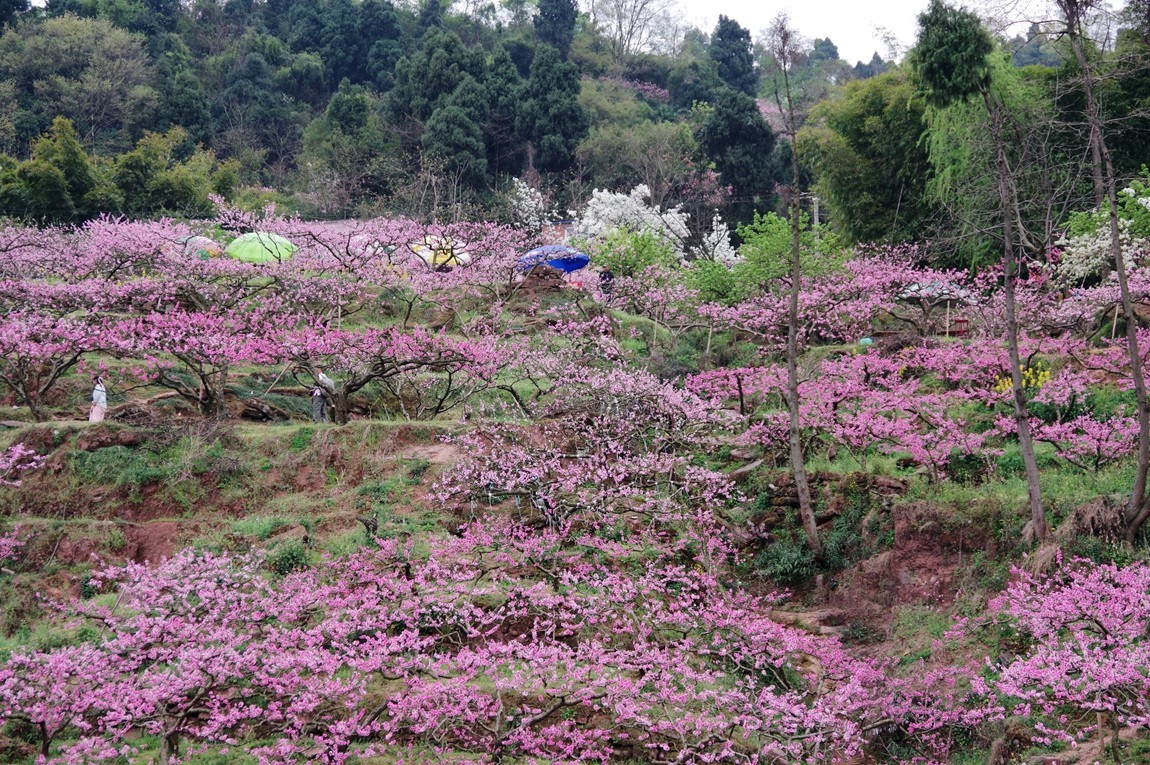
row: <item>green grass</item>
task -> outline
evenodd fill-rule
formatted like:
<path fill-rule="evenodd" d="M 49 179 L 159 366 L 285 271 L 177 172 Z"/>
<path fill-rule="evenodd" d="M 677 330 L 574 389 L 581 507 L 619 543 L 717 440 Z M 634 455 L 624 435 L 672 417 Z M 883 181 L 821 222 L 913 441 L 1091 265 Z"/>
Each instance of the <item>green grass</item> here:
<path fill-rule="evenodd" d="M 294 523 L 286 518 L 275 516 L 256 516 L 233 521 L 230 528 L 233 533 L 248 536 L 252 536 L 261 541 L 269 539 L 276 531 Z"/>

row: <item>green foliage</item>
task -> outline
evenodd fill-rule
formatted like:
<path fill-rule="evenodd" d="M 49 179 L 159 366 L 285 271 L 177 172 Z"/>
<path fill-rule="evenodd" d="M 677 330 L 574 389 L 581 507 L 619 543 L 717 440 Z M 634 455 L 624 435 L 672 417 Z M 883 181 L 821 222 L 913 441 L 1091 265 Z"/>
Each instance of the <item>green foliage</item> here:
<path fill-rule="evenodd" d="M 671 72 L 668 79 L 668 86 L 673 106 L 682 109 L 690 109 L 695 105 L 701 103 L 713 103 L 725 86 L 718 72 L 718 66 L 714 61 L 694 59 L 678 65 Z"/>
<path fill-rule="evenodd" d="M 691 263 L 684 273 L 685 283 L 691 288 L 698 291 L 702 300 L 728 303 L 736 301 L 740 295 L 740 286 L 734 269 L 724 264 L 708 260 L 698 260 Z"/>
<path fill-rule="evenodd" d="M 562 60 L 557 50 L 547 45 L 541 45 L 537 51 L 531 65 L 530 75 L 523 89 L 518 121 L 519 133 L 537 147 L 536 164 L 540 169 L 556 172 L 566 170 L 573 163 L 577 145 L 588 133 L 589 117 L 577 101 L 580 90 L 579 72 L 576 66 Z"/>
<path fill-rule="evenodd" d="M 930 108 L 925 112 L 928 128 L 925 138 L 932 171 L 926 186 L 927 198 L 940 209 L 950 211 L 944 225 L 948 238 L 959 243 L 954 259 L 937 264 L 967 267 L 995 261 L 1001 256 L 996 243 L 986 235 L 986 230 L 1000 221 L 1000 206 L 995 171 L 995 151 L 991 144 L 992 124 L 984 104 L 980 102 L 956 102 L 945 108 Z M 1049 211 L 1048 202 L 1055 189 L 1073 185 L 1078 179 L 1065 152 L 1078 150 L 1043 143 L 1027 154 L 1027 143 L 1010 140 L 1005 147 L 1015 175 L 1014 181 L 1019 190 L 1021 219 L 1028 228 L 1041 231 Z M 1048 124 L 1053 117 L 1053 108 L 1047 83 L 1013 67 L 1002 51 L 988 56 L 988 67 L 991 73 L 988 95 L 1007 120 L 1016 125 Z"/>
<path fill-rule="evenodd" d="M 792 229 L 788 220 L 774 213 L 756 214 L 752 223 L 738 226 L 737 232 L 743 243 L 738 250 L 744 259 L 732 268 L 736 296 L 745 296 L 757 290 L 771 288 L 771 283 L 790 273 L 791 265 Z M 822 227 L 815 229 L 805 227 L 805 218 L 800 236 L 801 265 L 804 275 L 813 276 L 824 275 L 841 269 L 849 255 L 832 232 Z"/>
<path fill-rule="evenodd" d="M 468 49 L 456 34 L 432 28 L 424 37 L 418 51 L 398 62 L 395 69 L 395 86 L 389 95 L 388 110 L 394 121 L 401 122 L 411 119 L 426 121 L 443 100 L 454 92 L 465 74 L 479 82 L 484 78 L 484 60 L 482 52 Z"/>
<path fill-rule="evenodd" d="M 654 266 L 673 267 L 677 265 L 678 259 L 670 245 L 651 231 L 635 232 L 617 229 L 608 234 L 596 252 L 595 260 L 604 267 L 612 270 L 617 276 L 630 277 L 638 277 L 648 268 Z"/>
<path fill-rule="evenodd" d="M 1137 411 L 1136 393 L 1132 390 L 1125 390 L 1113 385 L 1106 385 L 1091 389 L 1087 396 L 1085 406 L 1093 417 L 1101 421 L 1107 420 L 1121 414 L 1131 415 Z"/>
<path fill-rule="evenodd" d="M 297 539 L 292 539 L 275 546 L 266 559 L 266 563 L 270 570 L 279 575 L 284 576 L 294 571 L 310 567 L 310 555 L 303 542 Z"/>
<path fill-rule="evenodd" d="M 541 42 L 555 48 L 560 54 L 562 58 L 566 59 L 573 39 L 578 8 L 574 0 L 539 0 L 537 13 L 534 19 L 534 28 Z"/>
<path fill-rule="evenodd" d="M 724 185 L 733 186 L 737 195 L 754 197 L 768 192 L 772 184 L 771 152 L 775 143 L 775 135 L 760 113 L 754 99 L 743 93 L 724 88 L 718 93 L 697 134 L 700 145 L 714 164 Z"/>
<path fill-rule="evenodd" d="M 749 96 L 755 96 L 758 83 L 758 75 L 756 71 L 750 31 L 740 26 L 736 20 L 720 15 L 710 41 L 708 52 L 710 59 L 716 63 L 718 77 L 731 88 Z"/>
<path fill-rule="evenodd" d="M 831 208 L 833 226 L 851 240 L 900 242 L 921 239 L 934 208 L 925 194 L 931 168 L 924 140 L 927 128 L 924 102 L 917 96 L 908 75 L 902 70 L 847 84 L 837 98 L 823 102 L 811 114 L 814 125 L 799 132 L 799 152 L 816 171 L 818 192 Z"/>
<path fill-rule="evenodd" d="M 158 101 L 156 90 L 152 87 L 153 72 L 141 38 L 115 26 L 107 20 L 66 15 L 41 21 L 26 17 L 0 35 L 0 81 L 10 80 L 15 83 L 17 102 L 17 141 L 25 144 L 47 130 L 54 118 L 63 117 L 71 121 L 89 146 L 99 149 L 122 149 L 135 131 L 151 119 Z"/>
<path fill-rule="evenodd" d="M 919 30 L 918 42 L 910 55 L 911 67 L 926 102 L 931 106 L 944 108 L 954 103 L 964 101 L 988 88 L 990 81 L 990 68 L 987 60 L 993 48 L 993 42 L 976 15 L 972 12 L 947 6 L 940 0 L 932 0 L 928 10 L 918 16 Z"/>
<path fill-rule="evenodd" d="M 697 154 L 698 146 L 689 127 L 682 122 L 656 122 L 642 121 L 628 127 L 619 124 L 607 125 L 593 129 L 592 134 L 578 145 L 577 155 L 581 166 L 587 169 L 589 182 L 596 188 L 631 188 L 637 183 L 645 184 L 651 191 L 654 203 L 662 205 L 673 189 L 689 184 L 697 169 L 692 158 Z M 590 88 L 585 85 L 584 94 Z"/>
<path fill-rule="evenodd" d="M 1129 226 L 1128 231 L 1131 237 L 1145 239 L 1150 238 L 1150 209 L 1138 200 L 1150 198 L 1150 169 L 1143 165 L 1138 177 L 1131 179 L 1119 193 L 1117 198 L 1119 218 Z M 1075 211 L 1068 218 L 1066 231 L 1069 238 L 1093 233 L 1109 225 L 1108 213 L 1100 210 Z"/>
<path fill-rule="evenodd" d="M 111 446 L 88 452 L 74 452 L 69 456 L 72 468 L 84 481 L 97 484 L 142 486 L 151 483 L 161 481 L 169 476 L 169 472 L 162 464 L 158 464 L 157 456 L 154 452 L 132 449 L 122 446 Z"/>
<path fill-rule="evenodd" d="M 782 584 L 794 584 L 810 578 L 815 574 L 817 566 L 814 554 L 805 540 L 796 533 L 771 543 L 756 559 L 755 568 L 759 574 L 772 581 Z"/>
<path fill-rule="evenodd" d="M 267 540 L 278 530 L 292 524 L 288 519 L 276 516 L 254 516 L 233 521 L 231 527 L 232 533 L 248 536 L 252 536 L 261 541 Z"/>
<path fill-rule="evenodd" d="M 459 177 L 472 187 L 486 186 L 487 172 L 487 162 L 483 126 L 486 116 L 486 92 L 470 75 L 464 74 L 459 84 L 449 97 L 440 101 L 428 120 L 422 138 L 422 144 L 426 156 L 442 163 L 444 168 L 454 176 Z"/>
<path fill-rule="evenodd" d="M 315 434 L 314 428 L 308 427 L 300 427 L 293 435 L 289 444 L 289 448 L 294 452 L 300 452 L 306 450 L 310 445 Z"/>

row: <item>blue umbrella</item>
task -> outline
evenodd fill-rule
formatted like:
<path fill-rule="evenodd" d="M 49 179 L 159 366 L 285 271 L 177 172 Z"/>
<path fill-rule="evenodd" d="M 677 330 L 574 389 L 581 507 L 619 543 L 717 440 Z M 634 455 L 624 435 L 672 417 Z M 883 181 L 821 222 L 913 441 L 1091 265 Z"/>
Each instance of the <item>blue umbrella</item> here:
<path fill-rule="evenodd" d="M 589 264 L 590 260 L 588 255 L 568 245 L 545 245 L 531 250 L 519 258 L 519 264 L 523 270 L 528 270 L 542 264 L 555 269 L 568 273 L 584 268 Z"/>

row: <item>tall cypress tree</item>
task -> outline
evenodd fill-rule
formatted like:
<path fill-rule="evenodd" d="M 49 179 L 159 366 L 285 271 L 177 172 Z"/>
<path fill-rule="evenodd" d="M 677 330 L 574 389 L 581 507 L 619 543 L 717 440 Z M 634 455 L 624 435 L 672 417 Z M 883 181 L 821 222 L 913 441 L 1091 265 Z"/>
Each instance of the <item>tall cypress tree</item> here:
<path fill-rule="evenodd" d="M 758 75 L 755 69 L 750 32 L 734 20 L 724 15 L 720 15 L 708 48 L 708 56 L 717 64 L 719 77 L 733 89 L 753 97 L 757 91 Z"/>
<path fill-rule="evenodd" d="M 562 60 L 558 50 L 548 45 L 541 45 L 535 55 L 524 91 L 519 114 L 519 124 L 522 135 L 536 148 L 535 164 L 542 170 L 558 172 L 568 169 L 574 160 L 576 146 L 588 134 L 589 118 L 577 100 L 580 88 L 579 70 L 574 64 Z"/>
<path fill-rule="evenodd" d="M 489 169 L 496 175 L 503 173 L 515 174 L 521 169 L 525 158 L 523 143 L 516 128 L 516 118 L 524 83 L 506 47 L 500 46 L 495 52 L 485 84 L 489 99 L 487 127 Z"/>
<path fill-rule="evenodd" d="M 421 141 L 426 155 L 442 162 L 445 169 L 457 175 L 466 184 L 472 187 L 486 186 L 487 174 L 486 149 L 483 128 L 485 119 L 488 94 L 469 74 L 464 74 L 457 88 L 438 105 L 428 120 Z"/>
<path fill-rule="evenodd" d="M 539 0 L 538 11 L 534 19 L 534 27 L 540 41 L 555 48 L 559 52 L 562 59 L 566 59 L 573 39 L 577 12 L 577 7 L 574 0 Z"/>

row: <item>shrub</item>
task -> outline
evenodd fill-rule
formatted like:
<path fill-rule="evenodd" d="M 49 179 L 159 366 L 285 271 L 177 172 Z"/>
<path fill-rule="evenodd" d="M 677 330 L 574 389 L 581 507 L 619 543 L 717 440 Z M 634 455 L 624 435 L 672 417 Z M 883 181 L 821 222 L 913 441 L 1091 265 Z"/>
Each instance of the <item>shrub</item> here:
<path fill-rule="evenodd" d="M 794 584 L 812 576 L 816 569 L 815 556 L 805 541 L 792 536 L 777 541 L 765 549 L 756 559 L 756 568 L 762 576 L 782 584 Z"/>
<path fill-rule="evenodd" d="M 299 540 L 293 539 L 276 546 L 268 556 L 267 564 L 270 569 L 277 574 L 283 576 L 295 571 L 309 567 L 310 563 L 310 556 L 304 544 Z"/>
<path fill-rule="evenodd" d="M 231 529 L 234 533 L 248 536 L 252 536 L 261 541 L 269 539 L 276 531 L 290 524 L 287 519 L 274 516 L 255 516 L 234 521 L 231 525 Z"/>

